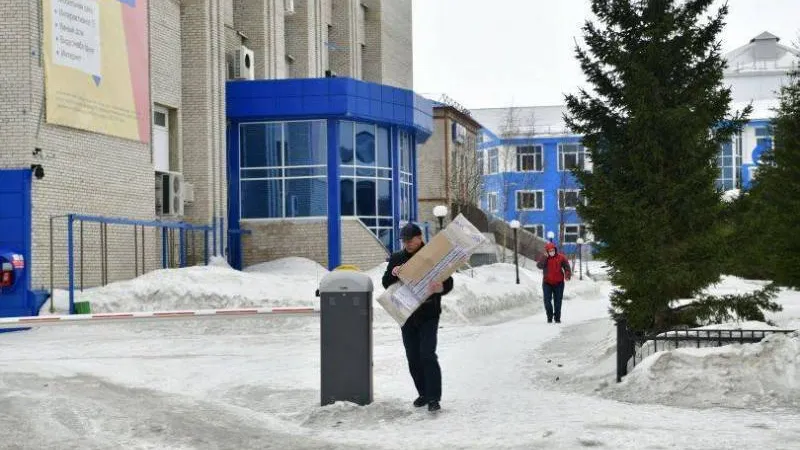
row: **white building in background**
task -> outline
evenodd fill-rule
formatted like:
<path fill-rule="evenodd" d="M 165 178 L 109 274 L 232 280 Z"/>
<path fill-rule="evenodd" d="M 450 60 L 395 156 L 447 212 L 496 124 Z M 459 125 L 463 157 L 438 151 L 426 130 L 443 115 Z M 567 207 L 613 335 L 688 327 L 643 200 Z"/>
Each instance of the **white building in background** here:
<path fill-rule="evenodd" d="M 773 109 L 778 106 L 777 96 L 781 86 L 787 82 L 791 72 L 800 69 L 800 50 L 780 44 L 780 38 L 767 31 L 751 39 L 749 43 L 730 52 L 725 55 L 728 65 L 724 73 L 725 78 L 724 82 L 732 88 L 733 110 L 741 110 L 752 102 L 753 110 L 750 116 L 750 121 L 741 134 L 735 136 L 730 144 L 723 145 L 718 161 L 721 171 L 718 183 L 722 189 L 727 190 L 749 187 L 762 152 L 772 147 L 772 134 L 768 126 L 770 120 L 775 114 Z"/>

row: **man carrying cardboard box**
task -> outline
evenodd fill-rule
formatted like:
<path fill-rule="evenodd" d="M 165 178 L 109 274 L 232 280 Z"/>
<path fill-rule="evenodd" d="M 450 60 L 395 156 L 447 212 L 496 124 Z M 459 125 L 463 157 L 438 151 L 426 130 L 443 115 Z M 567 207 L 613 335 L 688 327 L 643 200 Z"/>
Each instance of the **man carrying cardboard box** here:
<path fill-rule="evenodd" d="M 436 411 L 440 410 L 441 390 L 441 372 L 436 351 L 439 319 L 441 314 L 441 297 L 453 289 L 453 277 L 449 277 L 442 282 L 431 282 L 428 287 L 429 296 L 411 315 L 401 327 L 403 341 L 411 375 L 419 396 L 413 403 L 416 408 L 428 405 L 428 411 Z M 402 266 L 412 258 L 425 244 L 422 238 L 422 231 L 416 224 L 410 223 L 401 228 L 400 235 L 404 248 L 400 251 L 392 254 L 382 279 L 382 283 L 385 289 L 399 281 L 398 274 Z"/>

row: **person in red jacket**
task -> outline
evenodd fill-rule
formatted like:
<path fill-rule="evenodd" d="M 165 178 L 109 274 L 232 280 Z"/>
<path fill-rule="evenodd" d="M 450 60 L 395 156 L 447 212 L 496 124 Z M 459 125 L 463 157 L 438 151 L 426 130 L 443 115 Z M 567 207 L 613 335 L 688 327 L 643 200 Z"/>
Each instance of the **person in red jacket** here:
<path fill-rule="evenodd" d="M 556 323 L 561 323 L 561 308 L 565 284 L 571 277 L 571 268 L 568 260 L 563 254 L 559 253 L 555 244 L 551 242 L 546 244 L 545 249 L 546 254 L 537 260 L 537 267 L 543 270 L 543 293 L 545 309 L 548 323 L 552 323 L 554 318 Z"/>

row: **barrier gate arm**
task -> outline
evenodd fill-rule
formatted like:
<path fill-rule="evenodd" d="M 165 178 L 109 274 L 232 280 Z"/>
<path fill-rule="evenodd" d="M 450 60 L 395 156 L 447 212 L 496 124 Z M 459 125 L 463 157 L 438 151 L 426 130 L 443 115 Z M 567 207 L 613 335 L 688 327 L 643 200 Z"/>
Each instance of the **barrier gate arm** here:
<path fill-rule="evenodd" d="M 271 316 L 299 316 L 316 315 L 320 313 L 320 309 L 313 307 L 277 307 L 273 308 L 215 309 L 199 310 L 156 311 L 140 312 L 107 313 L 37 316 L 0 318 L 0 329 L 9 328 L 55 326 L 72 324 L 133 322 L 158 320 L 162 321 L 194 319 L 228 319 L 237 317 L 266 315 Z"/>

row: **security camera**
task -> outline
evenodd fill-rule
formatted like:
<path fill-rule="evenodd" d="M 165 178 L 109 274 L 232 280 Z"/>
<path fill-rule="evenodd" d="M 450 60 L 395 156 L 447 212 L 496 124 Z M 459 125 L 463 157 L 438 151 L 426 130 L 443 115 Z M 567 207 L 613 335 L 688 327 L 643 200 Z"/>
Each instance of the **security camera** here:
<path fill-rule="evenodd" d="M 41 180 L 44 177 L 45 173 L 42 165 L 40 164 L 33 164 L 32 166 L 31 164 L 31 169 L 34 176 L 35 176 L 37 180 Z"/>

